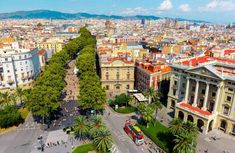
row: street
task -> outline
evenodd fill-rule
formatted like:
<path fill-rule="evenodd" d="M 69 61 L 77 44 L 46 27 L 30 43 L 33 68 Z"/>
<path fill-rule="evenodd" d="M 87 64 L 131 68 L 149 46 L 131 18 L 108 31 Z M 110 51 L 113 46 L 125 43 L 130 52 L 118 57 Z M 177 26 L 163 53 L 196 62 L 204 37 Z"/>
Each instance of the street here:
<path fill-rule="evenodd" d="M 110 107 L 106 107 L 106 112 L 104 116 L 106 125 L 110 130 L 112 134 L 114 139 L 114 143 L 115 149 L 112 150 L 114 150 L 113 153 L 147 153 L 154 152 L 154 150 L 152 149 L 150 149 L 150 147 L 144 143 L 143 145 L 139 146 L 136 145 L 132 140 L 125 132 L 123 129 L 124 126 L 127 119 L 129 118 L 130 114 L 126 115 L 114 113 L 112 109 L 111 111 Z M 145 141 L 149 138 L 144 137 Z M 109 111 L 110 115 L 108 115 L 108 113 Z M 148 142 L 150 141 L 149 139 Z"/>

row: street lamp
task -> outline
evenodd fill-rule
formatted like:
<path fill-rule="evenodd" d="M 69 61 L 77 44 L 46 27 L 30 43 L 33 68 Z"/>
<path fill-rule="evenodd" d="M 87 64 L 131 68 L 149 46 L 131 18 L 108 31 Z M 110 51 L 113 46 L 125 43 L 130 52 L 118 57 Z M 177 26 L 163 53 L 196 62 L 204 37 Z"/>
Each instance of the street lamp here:
<path fill-rule="evenodd" d="M 74 139 L 73 135 L 70 135 L 71 148 L 73 149 L 74 148 L 73 143 L 74 145 Z"/>

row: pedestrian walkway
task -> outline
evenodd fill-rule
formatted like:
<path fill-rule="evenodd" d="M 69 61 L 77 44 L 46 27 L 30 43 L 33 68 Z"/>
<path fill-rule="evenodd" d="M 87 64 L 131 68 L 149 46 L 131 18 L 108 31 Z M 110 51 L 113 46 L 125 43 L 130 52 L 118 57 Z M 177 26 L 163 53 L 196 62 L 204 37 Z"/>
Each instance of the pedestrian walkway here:
<path fill-rule="evenodd" d="M 77 61 L 73 60 L 68 63 L 68 67 L 65 79 L 66 85 L 64 88 L 63 93 L 63 99 L 61 99 L 61 104 L 62 112 L 61 110 L 62 116 L 59 117 L 61 118 L 52 121 L 52 125 L 50 128 L 50 130 L 56 130 L 73 125 L 74 115 L 75 117 L 78 113 L 77 102 L 77 97 L 79 94 L 79 85 L 78 80 L 79 82 L 77 75 L 74 73 L 75 63 Z"/>
<path fill-rule="evenodd" d="M 34 121 L 32 114 L 30 113 L 24 123 L 18 126 L 19 127 L 15 130 L 21 131 L 23 130 L 27 130 L 40 129 L 41 128 L 41 124 Z"/>

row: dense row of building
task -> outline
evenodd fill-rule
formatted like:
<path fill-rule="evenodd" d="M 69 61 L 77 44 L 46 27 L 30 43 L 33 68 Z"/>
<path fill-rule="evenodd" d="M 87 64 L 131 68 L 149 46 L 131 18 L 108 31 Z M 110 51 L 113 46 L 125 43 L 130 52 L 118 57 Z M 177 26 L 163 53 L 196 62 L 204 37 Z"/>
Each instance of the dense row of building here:
<path fill-rule="evenodd" d="M 0 21 L 0 29 L 0 89 L 13 88 L 17 85 L 28 85 L 37 77 L 53 54 L 62 50 L 64 44 L 73 38 L 80 36 L 77 32 L 81 26 L 86 26 L 97 39 L 97 47 L 96 51 L 99 59 L 100 75 L 102 85 L 105 89 L 108 97 L 112 98 L 122 93 L 126 93 L 129 91 L 137 91 L 143 94 L 147 89 L 152 88 L 156 91 L 163 91 L 168 96 L 167 105 L 168 110 L 178 117 L 185 121 L 189 120 L 196 123 L 201 131 L 206 133 L 215 128 L 220 129 L 227 133 L 235 134 L 235 33 L 233 29 L 227 29 L 225 25 L 200 24 L 185 22 L 178 22 L 174 20 L 167 19 L 153 20 L 149 21 L 145 20 L 110 20 L 108 21 L 100 19 L 82 19 L 73 21 L 67 20 L 33 20 L 30 22 L 27 20 L 6 20 Z M 137 98 L 147 100 L 140 93 Z M 164 85 L 163 82 L 169 82 Z"/>
<path fill-rule="evenodd" d="M 37 19 L 39 20 L 31 20 L 31 23 L 27 20 L 4 20 L 0 21 L 0 25 L 5 25 L 0 27 L 0 90 L 14 89 L 17 86 L 30 87 L 35 79 L 40 73 L 52 55 L 62 50 L 64 45 L 71 39 L 79 36 L 78 31 L 79 27 L 84 25 L 76 25 L 69 22 L 57 20 L 52 22 L 52 21 Z"/>
<path fill-rule="evenodd" d="M 89 26 L 90 30 L 97 35 L 97 53 L 100 59 L 101 75 L 101 81 L 103 86 L 106 90 L 108 97 L 111 98 L 122 93 L 128 93 L 128 91 L 137 91 L 143 94 L 147 89 L 152 88 L 156 91 L 161 91 L 162 87 L 168 90 L 168 94 L 167 107 L 169 112 L 173 112 L 174 116 L 180 118 L 184 121 L 191 121 L 197 124 L 201 132 L 206 133 L 215 128 L 230 134 L 235 134 L 235 62 L 234 58 L 235 54 L 235 42 L 234 40 L 235 32 L 227 29 L 220 25 L 214 25 L 177 23 L 169 20 L 167 21 L 149 21 L 147 26 L 144 21 L 132 21 L 134 22 L 125 21 L 121 23 L 117 21 L 106 21 L 97 30 L 97 26 Z M 169 83 L 162 85 L 163 81 L 169 81 Z"/>

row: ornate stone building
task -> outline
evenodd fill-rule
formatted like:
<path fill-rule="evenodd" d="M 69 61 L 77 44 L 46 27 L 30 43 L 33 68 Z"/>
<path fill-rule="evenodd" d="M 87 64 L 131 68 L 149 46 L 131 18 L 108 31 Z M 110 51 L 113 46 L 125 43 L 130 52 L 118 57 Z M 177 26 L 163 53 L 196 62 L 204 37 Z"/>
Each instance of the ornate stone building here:
<path fill-rule="evenodd" d="M 133 90 L 134 88 L 134 62 L 130 59 L 132 58 L 126 58 L 117 57 L 113 58 L 106 58 L 100 59 L 101 79 L 102 85 L 106 90 L 107 96 L 110 98 L 112 98 L 122 93 L 127 93 L 127 90 Z"/>
<path fill-rule="evenodd" d="M 170 89 L 168 95 L 168 109 L 172 110 L 173 109 L 175 116 L 180 118 L 186 121 L 188 120 L 196 123 L 199 128 L 201 132 L 206 133 L 213 129 L 219 129 L 227 133 L 235 135 L 235 65 L 234 67 L 235 61 L 222 59 L 217 59 L 209 57 L 203 57 L 198 59 L 194 60 L 182 63 L 179 65 L 172 65 L 172 72 L 170 84 Z"/>

